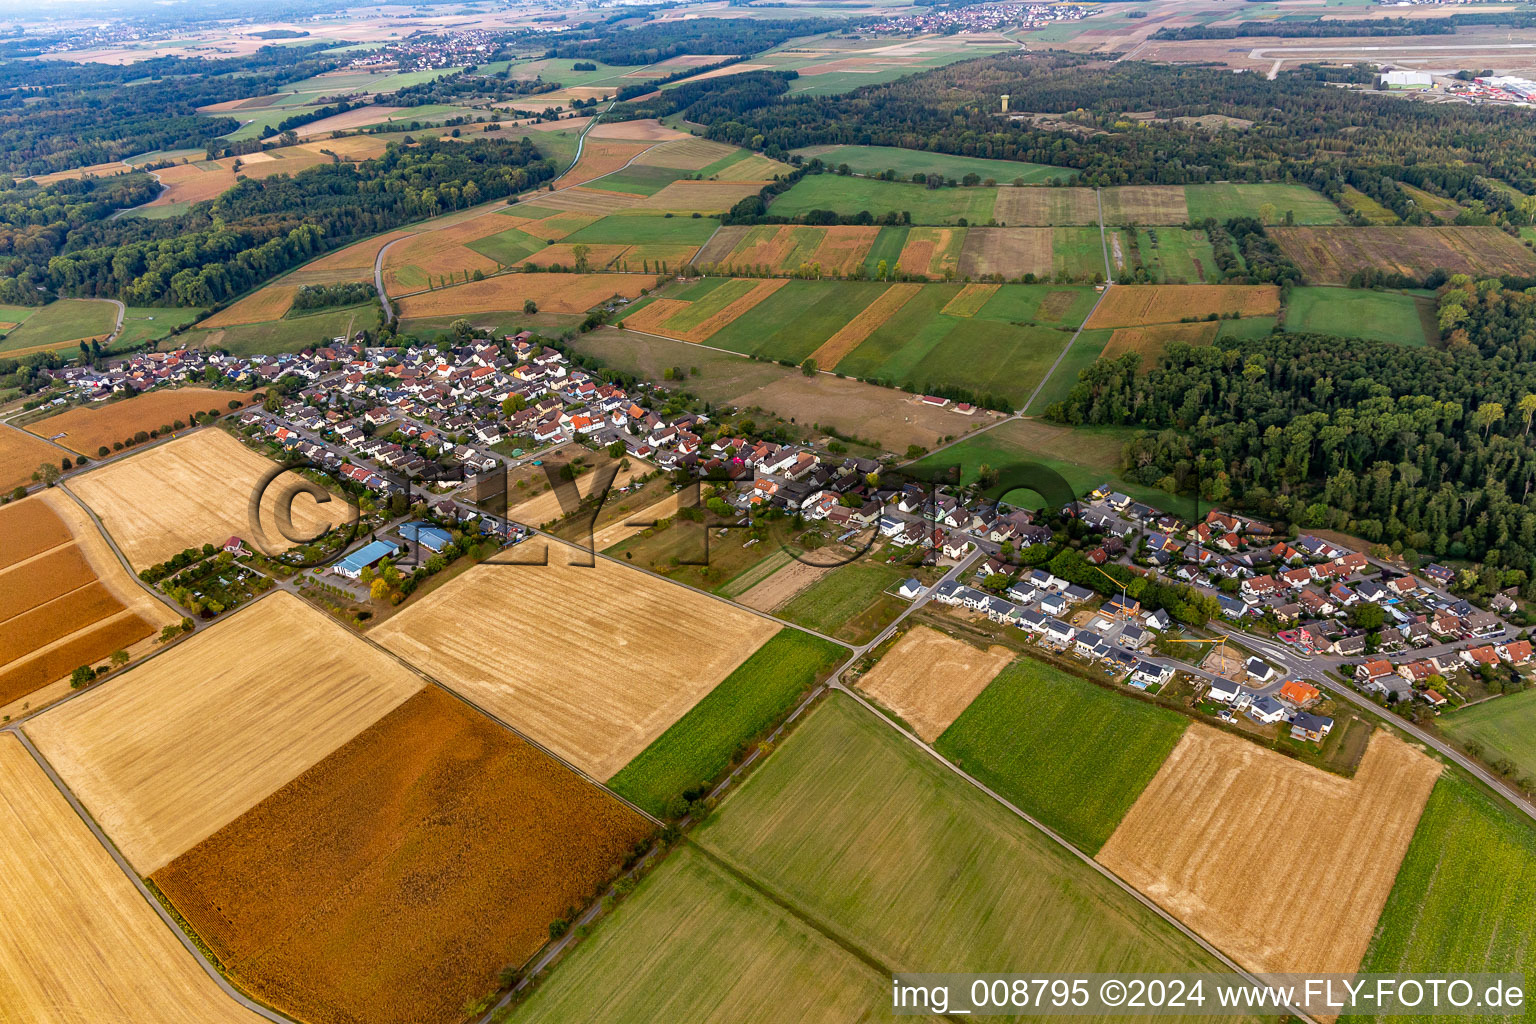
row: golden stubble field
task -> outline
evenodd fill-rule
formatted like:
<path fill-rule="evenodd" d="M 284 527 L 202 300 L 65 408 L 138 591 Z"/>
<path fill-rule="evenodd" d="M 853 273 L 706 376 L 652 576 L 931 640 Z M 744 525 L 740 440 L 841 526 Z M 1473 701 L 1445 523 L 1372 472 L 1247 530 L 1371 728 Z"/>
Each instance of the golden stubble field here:
<path fill-rule="evenodd" d="M 1235 313 L 1245 316 L 1270 316 L 1278 314 L 1280 302 L 1278 286 L 1270 285 L 1114 285 L 1109 288 L 1085 324 L 1088 328 L 1134 327 L 1149 324 L 1180 322 L 1187 319 Z"/>
<path fill-rule="evenodd" d="M 220 544 L 233 535 L 268 554 L 277 554 L 293 546 L 296 541 L 320 536 L 326 526 L 339 526 L 355 521 L 355 510 L 345 499 L 332 494 L 324 504 L 305 488 L 317 487 L 295 474 L 286 474 L 260 489 L 278 467 L 221 430 L 210 426 L 71 479 L 67 486 L 95 512 L 136 571 L 152 566 L 187 548 L 208 543 Z M 259 488 L 262 498 L 257 523 L 252 522 L 251 503 Z M 291 512 L 291 526 L 283 528 L 282 512 Z"/>
<path fill-rule="evenodd" d="M 191 387 L 150 391 L 121 401 L 78 407 L 30 424 L 28 430 L 44 439 L 64 434 L 57 442 L 79 453 L 96 458 L 99 448 L 130 437 L 138 430 L 150 431 L 180 421 L 190 424 L 192 414 L 212 410 L 226 412 L 230 401 L 247 402 L 251 393 Z"/>
<path fill-rule="evenodd" d="M 0 1020 L 29 1024 L 124 1024 L 262 1024 L 262 1018 L 240 1007 L 198 966 L 14 736 L 0 735 L 0 901 Z"/>
<path fill-rule="evenodd" d="M 937 739 L 1004 667 L 1013 659 L 1013 653 L 1002 646 L 993 646 L 984 651 L 924 625 L 911 629 L 858 683 L 858 688 L 901 717 L 919 737 L 930 743 Z"/>
<path fill-rule="evenodd" d="M 18 428 L 0 425 L 0 491 L 8 491 L 19 485 L 29 484 L 33 473 L 45 462 L 51 462 L 57 465 L 64 454 L 56 448 Z"/>
<path fill-rule="evenodd" d="M 288 592 L 276 591 L 143 665 L 28 723 L 26 732 L 139 872 L 150 874 L 245 812 L 391 711 L 425 685 L 420 677 Z"/>
<path fill-rule="evenodd" d="M 621 769 L 775 633 L 779 625 L 672 583 L 599 557 L 594 566 L 480 565 L 385 622 L 371 633 L 375 640 L 595 778 L 605 780 Z M 560 561 L 551 543 L 550 563 Z"/>
<path fill-rule="evenodd" d="M 1098 855 L 1098 860 L 1250 970 L 1261 972 L 1354 972 L 1359 966 L 1441 765 L 1383 729 L 1375 733 L 1353 780 L 1335 776 L 1198 723 L 1191 726 Z"/>

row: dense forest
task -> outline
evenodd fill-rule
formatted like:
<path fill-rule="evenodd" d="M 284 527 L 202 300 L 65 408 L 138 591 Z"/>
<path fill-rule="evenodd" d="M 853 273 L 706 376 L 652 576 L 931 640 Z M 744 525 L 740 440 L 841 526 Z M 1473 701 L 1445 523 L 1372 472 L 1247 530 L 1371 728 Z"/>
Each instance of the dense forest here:
<path fill-rule="evenodd" d="M 563 36 L 549 47 L 546 56 L 596 60 L 609 65 L 646 65 L 676 56 L 701 54 L 742 55 L 762 52 L 793 38 L 824 33 L 855 31 L 863 23 L 860 19 L 838 18 L 795 18 L 782 20 L 691 18 L 692 19 L 625 25 L 616 31 L 606 25 L 575 31 Z"/>
<path fill-rule="evenodd" d="M 80 183 L 63 183 L 45 188 L 17 186 L 16 196 L 35 191 L 29 202 L 7 200 L 12 193 L 0 194 L 0 216 L 16 216 L 0 225 L 0 238 L 13 240 L 0 274 L 0 295 L 37 303 L 44 289 L 65 296 L 118 298 L 132 305 L 212 306 L 328 249 L 401 224 L 506 196 L 550 180 L 557 171 L 530 142 L 478 138 L 469 142 L 431 140 L 412 147 L 391 146 L 384 156 L 367 162 L 320 165 L 293 175 L 238 179 L 234 188 L 181 217 L 158 221 L 133 218 L 110 220 L 93 217 L 71 231 L 30 223 L 51 209 L 49 197 Z M 98 183 L 73 210 L 76 220 L 134 197 L 134 176 Z M 110 186 L 110 199 L 90 197 Z"/>
<path fill-rule="evenodd" d="M 1356 339 L 1279 333 L 1260 339 L 1222 341 L 1212 348 L 1175 345 L 1144 374 L 1135 355 L 1097 363 L 1084 370 L 1068 398 L 1046 412 L 1060 422 L 1144 427 L 1126 445 L 1124 459 L 1130 479 L 1240 507 L 1303 528 L 1335 528 L 1402 550 L 1485 563 L 1488 587 L 1520 585 L 1529 597 L 1536 592 L 1536 445 L 1530 431 L 1536 411 L 1536 295 L 1458 276 L 1445 283 L 1439 301 L 1440 323 L 1448 338 L 1446 351 L 1418 349 Z"/>

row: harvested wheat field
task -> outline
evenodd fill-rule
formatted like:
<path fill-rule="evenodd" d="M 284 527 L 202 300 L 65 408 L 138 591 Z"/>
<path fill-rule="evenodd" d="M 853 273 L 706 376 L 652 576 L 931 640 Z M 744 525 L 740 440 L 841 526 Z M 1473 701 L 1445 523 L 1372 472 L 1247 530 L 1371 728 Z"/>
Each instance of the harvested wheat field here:
<path fill-rule="evenodd" d="M 204 428 L 71 479 L 68 485 L 95 512 L 136 571 L 146 569 L 189 547 L 238 536 L 265 553 L 278 554 L 301 541 L 319 536 L 325 528 L 354 522 L 357 512 L 347 500 L 333 494 L 320 503 L 316 485 L 292 473 L 273 477 L 278 467 L 218 428 Z M 266 480 L 257 522 L 252 522 L 252 501 Z M 280 514 L 291 511 L 291 522 L 286 529 Z"/>
<path fill-rule="evenodd" d="M 74 501 L 58 490 L 48 490 L 0 510 L 0 642 L 0 707 L 30 696 L 83 666 L 104 663 L 115 650 L 140 654 L 160 628 L 180 618 L 131 579 L 87 515 Z"/>
<path fill-rule="evenodd" d="M 574 243 L 555 243 L 519 260 L 516 265 L 520 267 L 531 265 L 542 268 L 554 265 L 568 268 L 575 267 L 577 260 Z M 587 266 L 592 270 L 606 270 L 634 246 L 621 244 L 591 243 L 586 245 Z"/>
<path fill-rule="evenodd" d="M 1376 731 L 1353 780 L 1333 775 L 1198 723 L 1192 724 L 1096 858 L 1251 971 L 1353 973 L 1360 964 L 1423 807 L 1442 767 L 1385 730 Z"/>
<path fill-rule="evenodd" d="M 1109 288 L 1084 326 L 1091 328 L 1133 327 L 1147 324 L 1172 323 L 1191 318 L 1202 319 L 1212 314 L 1221 315 L 1236 313 L 1246 316 L 1274 316 L 1279 312 L 1279 289 L 1273 285 L 1114 285 Z"/>
<path fill-rule="evenodd" d="M 1278 246 L 1298 265 L 1308 284 L 1346 284 L 1355 272 L 1371 268 L 1418 278 L 1436 269 L 1479 276 L 1514 274 L 1525 276 L 1536 274 L 1536 254 L 1497 227 L 1481 226 L 1458 227 L 1373 226 L 1369 227 L 1280 227 L 1269 229 Z"/>
<path fill-rule="evenodd" d="M 577 187 L 568 187 L 559 191 L 539 194 L 533 200 L 538 207 L 592 215 L 596 217 L 619 212 L 637 206 L 643 197 L 629 193 Z"/>
<path fill-rule="evenodd" d="M 548 939 L 550 922 L 592 898 L 631 847 L 651 832 L 647 819 L 439 688 L 429 686 L 254 808 L 158 872 L 153 879 L 236 980 L 270 1005 L 311 1024 L 448 1024 L 464 1019 L 464 1004 L 493 990 L 501 966 L 521 963 Z"/>
<path fill-rule="evenodd" d="M 981 277 L 997 274 L 1013 279 L 1032 273 L 1043 278 L 1050 278 L 1053 266 L 1053 231 L 1047 227 L 1010 227 L 1006 228 L 967 228 L 958 263 L 958 271 L 961 276 Z"/>
<path fill-rule="evenodd" d="M 334 131 L 342 131 L 396 120 L 396 115 L 402 115 L 399 120 L 411 120 L 411 108 L 371 104 L 362 106 L 315 121 L 296 129 L 299 139 L 311 139 L 323 137 Z"/>
<path fill-rule="evenodd" d="M 510 227 L 514 227 L 528 234 L 546 241 L 558 240 L 596 222 L 602 218 L 598 215 L 564 210 L 536 218 L 507 214 L 502 215 L 508 219 Z"/>
<path fill-rule="evenodd" d="M 480 565 L 387 620 L 372 633 L 376 640 L 596 778 L 606 780 L 626 765 L 777 631 L 777 624 L 658 578 L 597 557 L 594 567 Z"/>
<path fill-rule="evenodd" d="M 812 355 L 818 366 L 830 369 L 852 352 L 897 312 L 922 291 L 923 286 L 915 283 L 902 283 L 892 285 L 846 324 L 819 346 Z"/>
<path fill-rule="evenodd" d="M 309 263 L 297 270 L 287 278 L 288 283 L 300 284 L 309 283 L 334 283 L 371 279 L 378 251 L 397 239 L 408 237 L 412 232 L 400 230 L 390 232 L 352 244 Z"/>
<path fill-rule="evenodd" d="M 520 310 L 526 300 L 533 299 L 541 312 L 581 313 L 616 296 L 633 299 L 660 282 L 656 276 L 637 274 L 511 273 L 451 287 L 404 297 L 398 303 L 401 319 Z"/>
<path fill-rule="evenodd" d="M 998 189 L 993 216 L 998 223 L 1009 226 L 1027 226 L 1046 227 L 1097 224 L 1099 219 L 1098 202 L 1093 188 L 1028 186 Z"/>
<path fill-rule="evenodd" d="M 903 719 L 923 741 L 933 743 L 1013 658 L 1013 652 L 998 645 L 984 651 L 924 625 L 909 630 L 858 683 L 858 688 Z"/>
<path fill-rule="evenodd" d="M 506 495 L 509 505 L 505 517 L 512 521 L 538 527 L 562 518 L 565 514 L 558 491 L 551 488 L 524 500 L 518 501 L 524 492 L 510 491 Z M 638 459 L 626 459 L 627 468 L 619 468 L 608 487 L 615 488 L 626 486 L 637 476 L 651 472 L 655 466 Z M 606 463 L 604 467 L 579 475 L 574 482 L 579 501 L 590 497 L 600 474 L 613 463 Z M 539 478 L 540 485 L 547 486 L 547 480 Z"/>
<path fill-rule="evenodd" d="M 766 181 L 747 182 L 678 180 L 670 183 L 652 195 L 632 205 L 636 209 L 683 214 L 697 212 L 706 215 L 722 213 L 742 199 L 759 193 Z"/>
<path fill-rule="evenodd" d="M 679 140 L 650 150 L 635 161 L 637 165 L 664 167 L 683 170 L 700 170 L 732 154 L 736 148 L 724 143 L 716 142 L 679 133 L 675 137 Z M 616 129 L 619 125 L 605 126 L 603 128 Z M 631 125 L 641 122 L 626 122 Z"/>
<path fill-rule="evenodd" d="M 17 428 L 5 425 L 0 427 L 0 491 L 9 491 L 18 486 L 31 483 L 32 475 L 44 461 L 58 463 L 62 453 L 52 446 Z"/>
<path fill-rule="evenodd" d="M 939 311 L 946 315 L 965 317 L 974 316 L 998 290 L 1000 286 L 995 284 L 967 284 Z"/>
<path fill-rule="evenodd" d="M 0 865 L 5 911 L 0 917 L 0 1019 L 29 1024 L 90 1024 L 144 1022 L 164 1024 L 262 1024 L 263 1019 L 239 1006 L 206 974 L 92 834 L 15 736 L 0 735 Z"/>
<path fill-rule="evenodd" d="M 744 181 L 765 182 L 777 176 L 788 174 L 794 170 L 791 166 L 759 154 L 754 153 L 727 165 L 711 175 L 711 180 L 726 182 Z"/>
<path fill-rule="evenodd" d="M 599 129 L 593 129 L 583 144 L 580 157 L 576 164 L 554 182 L 556 189 L 563 189 L 590 181 L 618 170 L 656 144 L 656 142 L 597 138 L 592 137 Z M 540 196 L 541 205 L 545 199 Z"/>
<path fill-rule="evenodd" d="M 509 226 L 501 216 L 494 213 L 438 229 L 422 232 L 390 246 L 384 257 L 384 282 L 386 291 L 392 295 L 418 290 L 437 284 L 444 275 L 452 279 L 473 274 L 476 269 L 485 275 L 500 269 L 497 262 L 468 247 L 465 243 L 504 230 Z"/>
<path fill-rule="evenodd" d="M 653 300 L 641 309 L 633 313 L 626 314 L 622 322 L 625 329 L 658 334 L 664 333 L 664 326 L 669 319 L 689 308 L 693 303 L 683 300 L 662 298 Z"/>
<path fill-rule="evenodd" d="M 157 179 L 166 188 L 147 206 L 154 207 L 183 203 L 194 203 L 215 198 L 235 185 L 236 179 L 235 173 L 214 163 L 181 164 L 154 172 Z"/>
<path fill-rule="evenodd" d="M 669 495 L 642 509 L 626 514 L 616 521 L 594 533 L 592 540 L 592 551 L 604 551 L 642 532 L 660 520 L 675 516 L 686 498 L 690 496 L 690 489 L 685 489 Z"/>
<path fill-rule="evenodd" d="M 610 123 L 601 123 L 588 133 L 587 140 L 604 139 L 651 142 L 693 139 L 690 134 L 664 126 L 654 118 Z M 706 161 L 702 166 L 714 161 Z"/>
<path fill-rule="evenodd" d="M 291 308 L 298 286 L 290 283 L 275 283 L 262 288 L 200 322 L 198 326 L 204 328 L 217 328 L 276 320 L 282 318 Z"/>
<path fill-rule="evenodd" d="M 835 566 L 816 565 L 791 557 L 788 562 L 761 581 L 756 583 L 737 597 L 738 603 L 769 613 L 784 604 L 832 571 Z M 777 562 L 777 558 L 764 560 L 771 563 Z"/>
<path fill-rule="evenodd" d="M 1134 352 L 1142 358 L 1141 367 L 1143 371 L 1151 368 L 1158 356 L 1162 354 L 1168 344 L 1175 342 L 1203 346 L 1213 343 L 1221 325 L 1217 320 L 1191 323 L 1174 323 L 1114 329 L 1099 358 L 1112 359 Z"/>
<path fill-rule="evenodd" d="M 188 387 L 146 392 L 121 401 L 81 406 L 31 424 L 27 429 L 41 437 L 52 438 L 74 451 L 95 457 L 100 448 L 133 436 L 137 430 L 151 431 L 178 421 L 191 422 L 192 414 L 215 409 L 222 413 L 228 410 L 230 400 L 242 403 L 249 399 L 250 393 Z"/>
<path fill-rule="evenodd" d="M 134 867 L 147 876 L 232 821 L 383 717 L 422 687 L 424 680 L 287 591 L 276 591 L 136 669 L 28 723 L 28 734 Z"/>
<path fill-rule="evenodd" d="M 904 273 L 938 279 L 956 271 L 959 256 L 967 230 L 962 228 L 912 227 L 909 231 L 898 261 L 898 268 Z"/>

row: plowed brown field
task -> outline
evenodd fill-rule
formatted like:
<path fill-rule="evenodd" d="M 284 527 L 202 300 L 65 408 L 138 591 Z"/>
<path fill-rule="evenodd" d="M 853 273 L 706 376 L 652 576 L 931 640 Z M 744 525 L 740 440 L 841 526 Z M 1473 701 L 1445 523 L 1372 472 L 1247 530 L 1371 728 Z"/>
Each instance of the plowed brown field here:
<path fill-rule="evenodd" d="M 1127 327 L 1114 330 L 1099 357 L 1111 359 L 1133 352 L 1141 356 L 1143 371 L 1150 368 L 1169 343 L 1176 341 L 1192 345 L 1209 345 L 1215 338 L 1221 326 L 1219 322 L 1205 321 L 1193 323 L 1174 323 L 1137 327 Z"/>
<path fill-rule="evenodd" d="M 263 1019 L 239 1006 L 198 966 L 14 736 L 0 734 L 0 878 L 4 879 L 5 910 L 0 915 L 0 1019 L 18 1024 L 112 1024 L 132 1022 L 163 1024 L 263 1024 Z"/>
<path fill-rule="evenodd" d="M 1036 226 L 1041 227 L 1098 224 L 1098 205 L 1093 188 L 1028 186 L 1002 188 L 998 190 L 993 215 L 997 222 L 1009 226 Z"/>
<path fill-rule="evenodd" d="M 1536 275 L 1536 255 L 1497 227 L 1479 226 L 1375 226 L 1367 227 L 1278 227 L 1269 230 L 1280 247 L 1300 268 L 1305 279 L 1311 284 L 1345 284 L 1356 271 L 1373 268 L 1420 278 L 1435 269 L 1481 276 L 1503 274 Z"/>
<path fill-rule="evenodd" d="M 119 678 L 30 722 L 27 732 L 137 870 L 148 875 L 241 815 L 391 711 L 422 687 L 424 680 L 289 593 L 278 591 Z"/>
<path fill-rule="evenodd" d="M 594 567 L 480 565 L 387 620 L 372 633 L 376 640 L 598 779 L 607 779 L 624 766 L 776 632 L 776 623 L 599 557 Z M 506 629 L 510 615 L 521 625 Z"/>
<path fill-rule="evenodd" d="M 429 687 L 256 807 L 160 871 L 153 879 L 240 982 L 265 1001 L 311 1024 L 446 1024 L 463 1019 L 465 1003 L 490 991 L 501 966 L 521 963 L 548 938 L 548 923 L 591 898 L 630 847 L 651 831 L 643 817 L 437 687 Z"/>
<path fill-rule="evenodd" d="M 968 228 L 959 258 L 958 270 L 961 275 L 975 277 L 997 274 L 1013 279 L 1032 273 L 1043 278 L 1050 278 L 1053 266 L 1053 230 L 1046 227 L 1010 227 L 1006 228 Z"/>
<path fill-rule="evenodd" d="M 1441 765 L 1382 729 L 1375 733 L 1353 780 L 1338 777 L 1198 723 L 1192 725 L 1100 852 L 1097 859 L 1249 969 L 1258 972 L 1355 972 L 1360 963 Z"/>
<path fill-rule="evenodd" d="M 225 391 L 203 388 L 178 388 L 148 392 L 125 400 L 99 405 L 82 406 L 31 424 L 27 429 L 44 438 L 65 434 L 58 442 L 79 453 L 95 457 L 99 449 L 130 437 L 140 430 L 151 431 L 179 420 L 190 423 L 192 414 L 216 409 L 221 413 L 227 411 L 230 400 L 245 402 L 251 393 Z"/>
<path fill-rule="evenodd" d="M 929 627 L 920 626 L 912 628 L 858 683 L 859 688 L 906 721 L 923 740 L 933 743 L 1012 659 L 1014 653 L 998 645 L 983 651 Z"/>

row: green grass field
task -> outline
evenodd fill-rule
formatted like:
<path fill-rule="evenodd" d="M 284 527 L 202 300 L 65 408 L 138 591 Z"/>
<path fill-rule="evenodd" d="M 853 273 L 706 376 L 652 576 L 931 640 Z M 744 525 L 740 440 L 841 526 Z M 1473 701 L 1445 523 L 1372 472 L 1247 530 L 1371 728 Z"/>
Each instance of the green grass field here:
<path fill-rule="evenodd" d="M 711 337 L 707 344 L 740 352 L 799 363 L 886 290 L 887 285 L 871 282 L 810 281 L 791 280 L 758 305 Z"/>
<path fill-rule="evenodd" d="M 1189 721 L 1181 715 L 1110 691 L 1027 656 L 1002 671 L 935 743 L 940 752 L 1028 813 L 1092 855 L 1100 849 L 1175 746 Z"/>
<path fill-rule="evenodd" d="M 1418 302 L 1414 296 L 1393 292 L 1333 287 L 1297 287 L 1290 291 L 1286 307 L 1284 326 L 1290 331 L 1323 333 L 1391 342 L 1414 347 L 1424 347 L 1429 344 Z"/>
<path fill-rule="evenodd" d="M 1272 207 L 1270 222 L 1279 224 L 1288 212 L 1293 213 L 1295 224 L 1306 225 L 1336 224 L 1345 222 L 1344 215 L 1327 197 L 1302 185 L 1277 184 L 1219 183 L 1185 186 L 1186 200 L 1191 222 L 1198 223 L 1212 217 L 1222 223 L 1235 217 L 1250 216 L 1258 217 L 1266 204 Z"/>
<path fill-rule="evenodd" d="M 1035 414 L 1040 414 L 1053 403 L 1065 400 L 1076 383 L 1081 372 L 1098 359 L 1113 331 L 1108 329 L 1082 330 L 1072 343 L 1064 358 L 1026 411 Z"/>
<path fill-rule="evenodd" d="M 1221 275 L 1215 263 L 1214 252 L 1204 231 L 1170 227 L 1142 228 L 1136 231 L 1137 253 L 1156 283 L 1193 284 L 1219 281 Z"/>
<path fill-rule="evenodd" d="M 146 342 L 163 338 L 169 335 L 174 328 L 190 323 L 203 313 L 197 309 L 141 307 L 126 307 L 123 330 L 114 341 L 113 348 L 130 348 Z"/>
<path fill-rule="evenodd" d="M 1265 337 L 1272 333 L 1277 323 L 1277 317 L 1245 317 L 1240 319 L 1224 321 L 1218 330 L 1217 339 L 1234 338 L 1247 340 Z"/>
<path fill-rule="evenodd" d="M 888 1003 L 889 978 L 697 848 L 684 843 L 651 876 L 518 1007 L 511 1019 L 519 1024 L 631 1024 L 642 1021 L 674 1021 L 707 1024 L 771 1020 L 779 1024 L 835 1024 L 868 1019 L 873 1008 Z"/>
<path fill-rule="evenodd" d="M 790 710 L 796 700 L 849 653 L 843 647 L 787 627 L 773 637 L 609 781 L 610 788 L 658 817 L 669 816 L 668 804 L 688 789 L 712 782 L 726 770 L 743 746 L 769 729 Z"/>
<path fill-rule="evenodd" d="M 992 218 L 997 190 L 983 187 L 929 189 L 922 185 L 886 182 L 850 176 L 821 174 L 805 176 L 790 189 L 773 200 L 769 211 L 774 215 L 792 217 L 815 209 L 830 210 L 843 214 L 867 211 L 877 218 L 888 213 L 909 213 L 913 224 L 946 225 L 965 219 L 972 224 L 983 224 Z"/>
<path fill-rule="evenodd" d="M 76 299 L 60 299 L 41 307 L 5 307 L 9 309 L 32 310 L 0 342 L 0 354 L 49 346 L 60 346 L 58 351 L 73 350 L 76 346 L 63 344 L 89 338 L 103 341 L 112 331 L 116 322 L 116 307 L 106 300 Z M 6 315 L 0 319 L 16 321 L 17 316 Z"/>
<path fill-rule="evenodd" d="M 586 183 L 587 188 L 643 195 L 653 195 L 671 182 L 690 176 L 693 172 L 679 169 L 635 164 Z"/>
<path fill-rule="evenodd" d="M 1077 281 L 1097 281 L 1103 279 L 1105 271 L 1105 240 L 1096 226 L 1092 227 L 1055 227 L 1052 233 L 1053 274 Z M 1122 252 L 1128 256 L 1126 243 L 1122 241 Z"/>
<path fill-rule="evenodd" d="M 375 302 L 273 321 L 239 325 L 210 330 L 189 330 L 185 335 L 188 345 L 213 344 L 229 350 L 234 355 L 272 354 L 297 351 L 320 344 L 329 344 L 333 338 L 345 335 L 350 324 L 353 331 L 377 327 L 379 308 Z"/>
<path fill-rule="evenodd" d="M 1505 759 L 1515 764 L 1520 775 L 1536 778 L 1536 690 L 1528 690 L 1517 694 L 1507 695 L 1447 714 L 1443 714 L 1435 721 L 1440 730 L 1464 745 L 1472 742 L 1482 749 L 1480 756 L 1489 761 Z"/>
<path fill-rule="evenodd" d="M 998 971 L 1161 971 L 1210 969 L 1214 961 L 1160 919 L 1061 847 L 935 761 L 885 719 L 834 692 L 693 835 L 698 844 L 755 880 L 809 919 L 837 932 L 885 969 L 943 971 L 976 970 L 979 963 Z M 870 1007 L 870 1021 L 887 1009 Z"/>
<path fill-rule="evenodd" d="M 467 247 L 505 266 L 512 266 L 543 249 L 547 243 L 542 239 L 516 228 L 510 228 L 501 232 L 466 243 Z"/>
<path fill-rule="evenodd" d="M 627 244 L 631 245 L 656 244 L 704 245 L 719 226 L 718 220 L 710 218 L 623 215 L 606 217 L 575 232 L 561 240 L 565 243 L 610 244 Z"/>
<path fill-rule="evenodd" d="M 1529 978 L 1536 975 L 1536 931 L 1536 831 L 1527 818 L 1459 776 L 1447 773 L 1438 781 L 1426 805 L 1361 967 L 1361 972 L 1522 972 Z M 1447 1017 L 1374 1017 L 1344 1018 L 1348 1021 L 1414 1021 L 1467 1019 Z M 1478 1019 L 1523 1020 L 1526 1014 Z"/>
<path fill-rule="evenodd" d="M 834 569 L 775 611 L 778 616 L 824 634 L 855 643 L 866 643 L 899 614 L 905 603 L 884 592 L 909 574 L 904 568 L 868 562 L 857 562 Z"/>
<path fill-rule="evenodd" d="M 871 277 L 876 275 L 880 263 L 884 262 L 888 269 L 896 267 L 908 233 L 907 228 L 887 226 L 880 229 L 865 261 L 865 273 Z"/>
<path fill-rule="evenodd" d="M 1350 186 L 1345 186 L 1343 193 L 1343 202 L 1356 214 L 1362 217 L 1372 224 L 1396 224 L 1399 220 L 1394 213 L 1366 194 Z"/>
<path fill-rule="evenodd" d="M 913 173 L 936 174 L 959 181 L 968 173 L 978 174 L 983 180 L 991 179 L 1000 184 L 1010 184 L 1020 178 L 1024 184 L 1035 184 L 1070 178 L 1075 173 L 1072 169 L 1032 163 L 987 159 L 880 146 L 830 146 L 794 151 L 807 158 L 818 157 L 833 169 L 844 163 L 855 173 L 874 175 L 893 169 L 898 177 L 910 180 Z"/>

